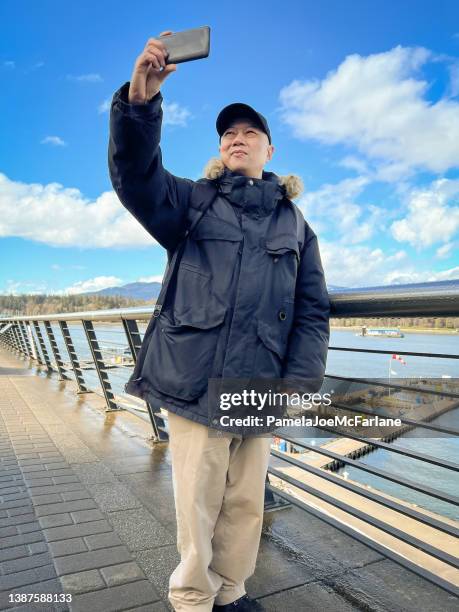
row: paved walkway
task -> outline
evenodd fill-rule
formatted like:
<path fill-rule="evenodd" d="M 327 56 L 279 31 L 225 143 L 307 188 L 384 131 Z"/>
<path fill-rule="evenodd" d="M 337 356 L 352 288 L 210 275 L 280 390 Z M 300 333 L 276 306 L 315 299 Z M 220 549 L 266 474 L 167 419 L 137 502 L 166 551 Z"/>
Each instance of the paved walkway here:
<path fill-rule="evenodd" d="M 142 423 L 136 431 L 137 418 L 125 413 L 104 414 L 102 400 L 93 394 L 77 396 L 74 382 L 59 382 L 0 347 L 0 609 L 27 610 L 150 611 L 171 610 L 167 597 L 168 577 L 179 561 L 175 543 L 175 518 L 168 444 L 150 446 L 141 432 L 146 430 Z M 319 520 L 295 508 L 266 515 L 256 574 L 246 584 L 249 594 L 260 598 L 267 610 L 347 612 L 355 610 L 436 612 L 457 610 L 457 599 L 400 567 Z M 27 594 L 71 595 L 72 603 L 22 603 Z"/>

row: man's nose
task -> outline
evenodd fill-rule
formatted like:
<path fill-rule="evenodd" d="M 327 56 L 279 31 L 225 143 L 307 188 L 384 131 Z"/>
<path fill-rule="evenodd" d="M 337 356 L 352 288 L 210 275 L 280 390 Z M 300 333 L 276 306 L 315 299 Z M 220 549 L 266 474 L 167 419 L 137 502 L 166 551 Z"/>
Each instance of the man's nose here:
<path fill-rule="evenodd" d="M 245 138 L 242 132 L 238 133 L 237 133 L 233 140 L 233 145 L 241 144 L 245 144 Z"/>

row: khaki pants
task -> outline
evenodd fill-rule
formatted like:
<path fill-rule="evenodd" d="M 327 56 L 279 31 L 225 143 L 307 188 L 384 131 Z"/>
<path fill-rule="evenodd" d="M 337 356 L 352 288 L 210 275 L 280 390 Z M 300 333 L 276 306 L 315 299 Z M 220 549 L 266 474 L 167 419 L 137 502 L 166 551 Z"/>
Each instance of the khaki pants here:
<path fill-rule="evenodd" d="M 209 436 L 209 428 L 169 412 L 169 432 L 177 526 L 177 548 L 181 556 L 181 561 L 170 577 L 168 598 L 177 612 L 211 612 L 213 604 L 223 605 L 231 602 L 245 594 L 245 580 L 254 573 L 260 540 L 263 516 L 265 481 L 269 459 L 271 436 L 242 438 L 228 433 L 223 433 L 217 437 Z"/>

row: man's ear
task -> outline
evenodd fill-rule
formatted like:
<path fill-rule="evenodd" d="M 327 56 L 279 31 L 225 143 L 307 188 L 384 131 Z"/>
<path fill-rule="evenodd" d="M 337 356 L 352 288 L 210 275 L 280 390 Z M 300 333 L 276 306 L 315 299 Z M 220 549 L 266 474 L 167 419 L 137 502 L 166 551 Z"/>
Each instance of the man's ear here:
<path fill-rule="evenodd" d="M 267 156 L 267 161 L 269 161 L 272 159 L 273 155 L 275 149 L 273 145 L 269 145 L 268 147 Z"/>

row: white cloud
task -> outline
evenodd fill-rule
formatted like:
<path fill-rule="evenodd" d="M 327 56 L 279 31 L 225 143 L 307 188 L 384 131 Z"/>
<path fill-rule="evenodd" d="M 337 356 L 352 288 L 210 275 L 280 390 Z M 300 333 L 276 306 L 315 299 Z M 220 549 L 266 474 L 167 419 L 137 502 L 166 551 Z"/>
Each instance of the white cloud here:
<path fill-rule="evenodd" d="M 93 201 L 86 199 L 79 190 L 74 188 L 65 188 L 58 183 L 50 183 L 46 185 L 35 183 L 30 184 L 13 181 L 0 172 L 0 237 L 13 236 L 36 241 L 57 247 L 105 248 L 130 248 L 151 246 L 157 243 L 122 205 L 113 191 L 105 192 Z"/>
<path fill-rule="evenodd" d="M 407 214 L 403 219 L 395 221 L 391 226 L 392 235 L 398 242 L 407 242 L 418 248 L 427 247 L 439 242 L 444 243 L 450 241 L 459 230 L 459 180 L 452 180 L 443 178 L 433 182 L 428 188 L 417 188 L 412 190 L 408 197 Z"/>
<path fill-rule="evenodd" d="M 163 101 L 162 105 L 163 111 L 163 121 L 164 125 L 176 125 L 184 127 L 186 126 L 188 120 L 192 116 L 190 111 L 186 108 L 181 106 L 176 102 L 170 102 Z"/>
<path fill-rule="evenodd" d="M 17 66 L 16 65 L 15 61 L 3 61 L 3 66 L 8 69 L 13 69 Z"/>
<path fill-rule="evenodd" d="M 89 74 L 76 75 L 78 76 L 72 75 L 67 75 L 67 79 L 72 81 L 94 83 L 103 81 L 102 77 L 97 73 L 87 73 Z"/>
<path fill-rule="evenodd" d="M 110 110 L 111 102 L 111 98 L 106 98 L 98 107 L 98 113 L 101 114 L 108 112 Z"/>
<path fill-rule="evenodd" d="M 443 259 L 449 257 L 451 253 L 454 246 L 454 242 L 449 242 L 439 247 L 436 251 L 436 257 L 440 259 Z"/>
<path fill-rule="evenodd" d="M 79 294 L 89 292 L 98 291 L 107 288 L 121 286 L 123 283 L 122 279 L 115 276 L 99 276 L 97 277 L 77 282 L 63 290 L 56 292 L 58 294 L 68 295 L 75 294 Z"/>
<path fill-rule="evenodd" d="M 143 277 L 139 278 L 136 282 L 147 282 L 145 283 L 155 282 L 162 283 L 163 278 L 163 274 L 159 275 L 155 275 Z"/>
<path fill-rule="evenodd" d="M 355 244 L 369 240 L 376 231 L 380 232 L 385 225 L 385 221 L 389 216 L 389 212 L 383 208 L 370 204 L 358 204 L 354 201 L 362 193 L 369 182 L 368 177 L 361 176 L 351 179 L 347 179 L 335 184 L 326 184 L 320 187 L 317 191 L 305 193 L 297 203 L 304 213 L 306 219 L 313 228 L 315 232 L 320 234 L 333 233 L 337 241 L 342 241 L 346 244 Z"/>
<path fill-rule="evenodd" d="M 54 146 L 67 146 L 67 143 L 59 137 L 57 136 L 46 136 L 41 142 L 41 144 L 50 144 Z"/>
<path fill-rule="evenodd" d="M 454 267 L 443 271 L 421 270 L 407 259 L 407 255 L 403 250 L 390 254 L 386 253 L 380 248 L 374 248 L 364 245 L 347 246 L 319 238 L 319 246 L 327 284 L 348 287 L 364 287 L 435 281 L 459 279 L 459 267 Z"/>
<path fill-rule="evenodd" d="M 375 54 L 364 57 L 356 54 L 346 57 L 336 70 L 330 71 L 323 80 L 294 81 L 280 91 L 282 120 L 291 127 L 295 136 L 301 139 L 314 139 L 327 144 L 342 144 L 348 147 L 355 147 L 359 152 L 378 164 L 382 163 L 386 173 L 386 179 L 382 173 L 381 180 L 393 180 L 414 169 L 425 169 L 440 173 L 459 166 L 459 103 L 446 97 L 433 103 L 425 97 L 430 85 L 418 77 L 419 71 L 428 61 L 441 61 L 425 48 L 406 48 L 398 46 L 388 52 Z M 445 62 L 450 59 L 440 58 Z"/>

